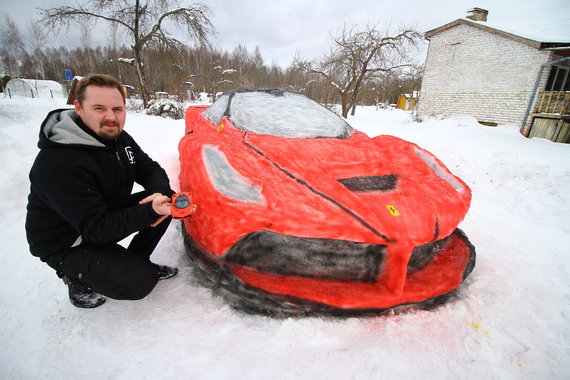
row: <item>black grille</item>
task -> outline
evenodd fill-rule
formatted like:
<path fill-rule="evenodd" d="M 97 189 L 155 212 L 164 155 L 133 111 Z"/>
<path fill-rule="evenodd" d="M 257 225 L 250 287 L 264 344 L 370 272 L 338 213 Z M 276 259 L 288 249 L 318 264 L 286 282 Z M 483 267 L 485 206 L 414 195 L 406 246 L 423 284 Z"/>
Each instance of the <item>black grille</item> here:
<path fill-rule="evenodd" d="M 238 241 L 225 257 L 226 262 L 254 269 L 260 271 L 282 275 L 330 279 L 346 281 L 374 282 L 380 272 L 386 253 L 386 246 L 381 245 L 351 242 L 342 240 L 305 238 L 289 236 L 267 231 L 259 231 L 248 235 Z"/>

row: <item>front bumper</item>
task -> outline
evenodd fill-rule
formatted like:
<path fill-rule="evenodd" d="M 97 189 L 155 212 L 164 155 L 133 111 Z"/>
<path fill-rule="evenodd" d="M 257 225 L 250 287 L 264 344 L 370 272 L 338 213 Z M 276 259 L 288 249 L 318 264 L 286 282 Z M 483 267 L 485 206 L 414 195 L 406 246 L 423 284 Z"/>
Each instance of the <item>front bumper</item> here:
<path fill-rule="evenodd" d="M 241 238 L 224 257 L 216 257 L 205 253 L 194 245 L 189 251 L 194 260 L 202 262 L 202 270 L 217 272 L 217 277 L 224 288 L 235 293 L 243 293 L 249 299 L 238 302 L 238 306 L 252 303 L 251 296 L 257 296 L 276 302 L 270 304 L 276 308 L 328 313 L 338 311 L 369 312 L 385 310 L 399 305 L 424 303 L 451 292 L 458 287 L 473 269 L 475 262 L 475 250 L 463 232 L 458 229 L 446 238 L 417 247 L 405 248 L 395 245 L 378 245 L 327 239 L 310 239 L 283 235 L 268 231 L 259 231 Z"/>

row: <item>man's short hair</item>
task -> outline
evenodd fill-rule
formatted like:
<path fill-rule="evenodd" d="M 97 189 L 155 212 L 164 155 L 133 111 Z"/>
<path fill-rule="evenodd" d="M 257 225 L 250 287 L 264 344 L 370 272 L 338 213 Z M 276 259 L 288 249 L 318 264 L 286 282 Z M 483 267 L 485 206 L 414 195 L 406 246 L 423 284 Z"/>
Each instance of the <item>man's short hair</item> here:
<path fill-rule="evenodd" d="M 125 91 L 123 86 L 117 79 L 110 75 L 104 74 L 94 74 L 92 73 L 82 78 L 77 84 L 75 93 L 77 102 L 78 101 L 81 105 L 85 97 L 85 91 L 88 86 L 92 85 L 102 87 L 116 88 L 120 93 L 123 98 L 123 102 L 125 103 Z"/>

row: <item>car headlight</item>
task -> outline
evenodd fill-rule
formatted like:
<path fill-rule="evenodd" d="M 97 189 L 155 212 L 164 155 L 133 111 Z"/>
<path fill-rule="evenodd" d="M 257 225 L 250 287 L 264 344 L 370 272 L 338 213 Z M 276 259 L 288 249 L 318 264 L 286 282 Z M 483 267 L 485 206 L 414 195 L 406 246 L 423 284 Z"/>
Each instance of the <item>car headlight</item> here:
<path fill-rule="evenodd" d="M 234 168 L 230 164 L 226 156 L 218 147 L 211 145 L 205 145 L 202 151 L 202 155 L 210 180 L 218 191 L 228 197 L 239 201 L 246 202 L 264 203 L 265 201 L 260 189 L 251 183 L 248 179 L 243 176 Z"/>
<path fill-rule="evenodd" d="M 452 174 L 437 161 L 433 155 L 424 150 L 415 147 L 415 152 L 427 165 L 433 169 L 436 175 L 450 184 L 456 191 L 463 194 L 466 190 L 465 186 Z"/>

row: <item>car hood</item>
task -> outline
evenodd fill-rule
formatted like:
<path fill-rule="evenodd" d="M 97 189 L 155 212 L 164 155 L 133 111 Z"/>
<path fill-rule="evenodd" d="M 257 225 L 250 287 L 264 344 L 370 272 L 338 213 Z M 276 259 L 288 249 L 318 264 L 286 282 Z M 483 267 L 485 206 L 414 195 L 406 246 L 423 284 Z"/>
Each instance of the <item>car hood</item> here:
<path fill-rule="evenodd" d="M 268 135 L 246 134 L 244 143 L 289 176 L 323 199 L 327 203 L 354 219 L 384 242 L 391 243 L 407 241 L 414 246 L 442 238 L 452 233 L 467 212 L 471 198 L 471 192 L 467 185 L 454 175 L 434 156 L 414 144 L 392 136 L 380 136 L 372 138 L 358 131 L 346 139 L 323 138 L 311 139 L 291 139 Z"/>

